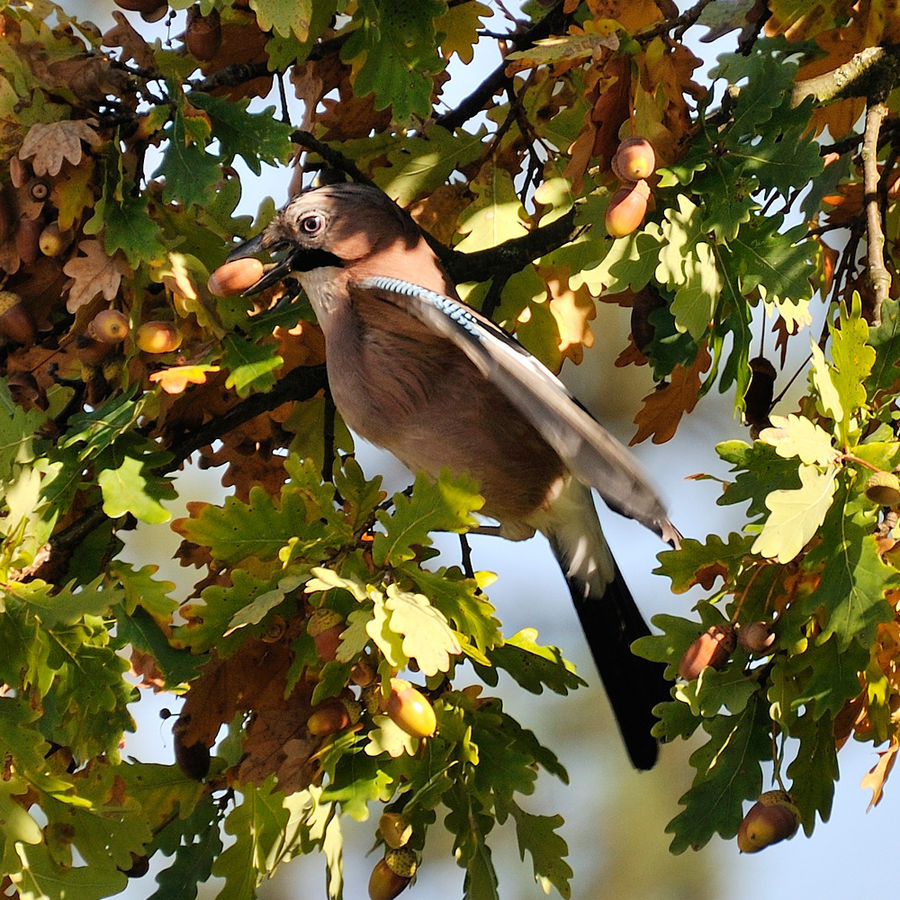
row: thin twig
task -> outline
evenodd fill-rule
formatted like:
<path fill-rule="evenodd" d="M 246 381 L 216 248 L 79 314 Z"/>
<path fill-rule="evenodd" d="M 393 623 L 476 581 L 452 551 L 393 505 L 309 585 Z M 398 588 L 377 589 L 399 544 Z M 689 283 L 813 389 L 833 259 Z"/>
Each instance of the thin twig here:
<path fill-rule="evenodd" d="M 673 36 L 675 40 L 681 40 L 685 32 L 697 22 L 706 7 L 713 0 L 699 0 L 695 5 L 675 18 L 667 19 L 649 28 L 634 35 L 635 40 L 642 45 L 648 43 L 654 39 L 670 32 L 674 32 Z"/>
<path fill-rule="evenodd" d="M 356 182 L 372 185 L 372 180 L 361 171 L 352 160 L 322 141 L 318 140 L 310 131 L 299 129 L 290 134 L 290 141 L 310 152 L 318 154 L 331 167 L 348 175 Z"/>

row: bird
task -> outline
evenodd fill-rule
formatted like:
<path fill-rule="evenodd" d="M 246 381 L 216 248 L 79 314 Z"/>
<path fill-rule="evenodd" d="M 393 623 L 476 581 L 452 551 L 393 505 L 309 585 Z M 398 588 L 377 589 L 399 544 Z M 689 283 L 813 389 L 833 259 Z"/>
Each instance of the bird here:
<path fill-rule="evenodd" d="M 436 478 L 444 470 L 474 478 L 485 501 L 481 513 L 497 522 L 502 536 L 519 541 L 539 532 L 545 535 L 565 577 L 578 617 L 632 763 L 638 769 L 651 769 L 659 756 L 652 707 L 671 698 L 663 665 L 633 655 L 631 642 L 650 633 L 608 545 L 590 492 L 593 487 L 612 510 L 637 520 L 675 547 L 680 537 L 659 498 L 628 451 L 572 396 L 562 382 L 503 329 L 461 300 L 434 250 L 413 218 L 377 187 L 357 182 L 341 182 L 306 189 L 292 197 L 261 232 L 230 252 L 227 261 L 268 254 L 270 261 L 262 276 L 243 292 L 252 295 L 289 277 L 299 282 L 324 334 L 327 376 L 334 404 L 348 426 L 364 439 L 389 451 L 410 469 Z"/>

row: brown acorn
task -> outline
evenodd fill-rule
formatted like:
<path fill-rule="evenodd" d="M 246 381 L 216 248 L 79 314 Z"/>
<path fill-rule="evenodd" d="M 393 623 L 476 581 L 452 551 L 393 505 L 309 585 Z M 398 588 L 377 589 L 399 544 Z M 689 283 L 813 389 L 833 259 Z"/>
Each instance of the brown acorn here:
<path fill-rule="evenodd" d="M 771 647 L 775 640 L 775 635 L 771 629 L 770 623 L 763 621 L 757 621 L 741 625 L 737 630 L 737 643 L 751 654 L 760 655 L 766 653 Z"/>
<path fill-rule="evenodd" d="M 900 504 L 900 479 L 893 473 L 879 471 L 872 474 L 866 483 L 865 494 L 868 499 L 880 506 L 895 506 Z"/>
<path fill-rule="evenodd" d="M 656 331 L 650 320 L 650 316 L 653 311 L 665 305 L 665 302 L 655 289 L 648 286 L 635 294 L 632 301 L 631 314 L 631 333 L 633 341 L 638 350 L 642 352 L 652 343 Z"/>
<path fill-rule="evenodd" d="M 219 11 L 214 9 L 206 17 L 200 14 L 199 7 L 195 6 L 188 10 L 185 43 L 189 52 L 198 60 L 207 61 L 213 58 L 218 51 L 222 40 L 222 32 Z"/>
<path fill-rule="evenodd" d="M 14 218 L 5 194 L 0 190 L 0 244 L 5 243 L 12 233 L 14 222 Z"/>
<path fill-rule="evenodd" d="M 724 666 L 736 644 L 736 637 L 734 628 L 729 625 L 716 625 L 711 627 L 692 642 L 682 657 L 678 670 L 680 676 L 687 681 L 696 679 L 707 666 L 718 669 Z"/>
<path fill-rule="evenodd" d="M 614 238 L 624 237 L 634 232 L 642 223 L 647 210 L 647 204 L 650 194 L 649 186 L 644 179 L 634 183 L 625 184 L 614 193 L 606 210 L 605 221 L 607 232 Z"/>
<path fill-rule="evenodd" d="M 307 728 L 312 735 L 323 736 L 338 732 L 350 725 L 350 716 L 343 704 L 337 698 L 329 698 L 314 709 L 307 720 Z"/>
<path fill-rule="evenodd" d="M 307 632 L 313 638 L 319 658 L 326 662 L 333 661 L 336 656 L 341 634 L 345 628 L 344 618 L 336 611 L 324 607 L 313 611 L 307 622 Z"/>
<path fill-rule="evenodd" d="M 35 336 L 35 325 L 32 317 L 19 295 L 10 291 L 0 291 L 0 335 L 14 342 L 27 345 L 33 343 Z"/>
<path fill-rule="evenodd" d="M 32 219 L 22 218 L 19 222 L 15 237 L 16 250 L 23 264 L 27 266 L 33 264 L 38 257 L 39 249 L 39 239 L 43 226 L 39 219 Z"/>
<path fill-rule="evenodd" d="M 262 277 L 264 270 L 263 264 L 260 260 L 250 257 L 233 260 L 225 263 L 213 271 L 208 280 L 207 286 L 210 292 L 217 295 L 224 296 L 240 294 L 249 288 Z"/>
<path fill-rule="evenodd" d="M 776 371 L 771 362 L 762 355 L 749 361 L 749 366 L 752 373 L 750 383 L 744 397 L 744 417 L 747 424 L 758 431 L 770 426 L 769 415 L 773 400 Z"/>
<path fill-rule="evenodd" d="M 124 10 L 142 13 L 151 13 L 156 11 L 160 6 L 167 7 L 167 0 L 114 0 L 117 6 Z"/>
<path fill-rule="evenodd" d="M 762 793 L 757 801 L 750 809 L 742 821 L 737 834 L 737 843 L 740 851 L 746 853 L 754 853 L 782 840 L 790 838 L 795 834 L 800 823 L 800 815 L 789 794 L 781 790 L 774 790 Z"/>
<path fill-rule="evenodd" d="M 408 885 L 417 868 L 417 860 L 414 852 L 405 848 L 388 850 L 384 858 L 377 863 L 371 874 L 368 889 L 370 900 L 392 900 L 400 894 Z"/>
<path fill-rule="evenodd" d="M 652 145 L 643 137 L 630 137 L 621 142 L 611 162 L 612 171 L 622 182 L 632 182 L 648 178 L 656 170 L 656 162 L 655 155 Z"/>

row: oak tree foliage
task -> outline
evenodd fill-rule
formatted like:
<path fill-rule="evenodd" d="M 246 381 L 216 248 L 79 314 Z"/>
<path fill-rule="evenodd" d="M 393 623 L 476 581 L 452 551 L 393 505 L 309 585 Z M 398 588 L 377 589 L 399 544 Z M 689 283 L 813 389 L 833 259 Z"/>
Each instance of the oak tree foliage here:
<path fill-rule="evenodd" d="M 695 778 L 670 826 L 673 853 L 736 834 L 746 807 L 772 785 L 788 792 L 807 834 L 829 817 L 841 746 L 852 738 L 878 749 L 867 783 L 877 804 L 900 747 L 900 575 L 897 393 L 900 386 L 898 57 L 900 14 L 891 0 L 703 0 L 690 7 L 665 0 L 532 0 L 514 12 L 486 0 L 123 0 L 105 23 L 77 20 L 51 0 L 0 2 L 0 733 L 0 885 L 5 896 L 91 900 L 115 894 L 153 858 L 165 859 L 153 897 L 191 897 L 211 875 L 223 878 L 222 898 L 247 898 L 279 866 L 301 854 L 322 853 L 329 897 L 341 897 L 341 818 L 399 823 L 408 860 L 418 861 L 429 828 L 449 829 L 468 899 L 497 897 L 490 832 L 508 821 L 541 885 L 569 898 L 572 879 L 559 817 L 528 811 L 537 776 L 568 780 L 560 761 L 490 693 L 502 670 L 524 691 L 568 693 L 582 683 L 572 666 L 531 629 L 507 635 L 487 594 L 491 575 L 438 564 L 429 534 L 470 529 L 481 503 L 475 483 L 422 478 L 393 498 L 354 460 L 351 438 L 324 397 L 323 341 L 307 307 L 284 285 L 255 301 L 213 295 L 206 283 L 233 243 L 263 228 L 276 205 L 266 197 L 252 216 L 238 212 L 243 190 L 264 166 L 291 165 L 292 187 L 340 176 L 378 184 L 424 226 L 463 293 L 555 370 L 590 351 L 598 302 L 630 310 L 632 336 L 617 365 L 648 366 L 657 387 L 634 413 L 636 439 L 665 443 L 707 392 L 726 392 L 748 425 L 747 439 L 717 446 L 731 473 L 719 498 L 746 516 L 740 532 L 689 539 L 658 559 L 676 594 L 699 585 L 705 595 L 688 618 L 662 614 L 635 651 L 670 665 L 672 700 L 659 706 L 658 736 L 668 741 L 703 735 L 691 758 Z M 140 693 L 171 692 L 177 761 L 149 765 L 120 752 Z M 192 596 L 122 558 L 120 534 L 136 526 L 177 531 L 180 562 L 198 571 Z M 622 184 L 612 165 L 619 142 L 637 135 L 651 142 L 657 161 L 626 234 L 611 237 L 606 213 Z M 173 475 L 191 459 L 220 470 L 231 495 L 222 505 L 191 503 L 187 517 L 170 522 Z M 437 729 L 425 738 L 403 731 L 384 710 L 396 674 L 405 672 L 433 707 Z M 773 637 L 757 646 L 746 640 L 687 679 L 678 663 L 709 627 L 740 632 L 759 621 Z M 808 351 L 795 401 L 780 396 L 795 373 L 785 360 L 791 344 Z M 697 55 L 698 41 L 718 39 L 718 59 L 708 72 Z M 465 69 L 486 45 L 498 52 L 494 68 Z M 461 101 L 445 102 L 448 80 L 470 76 Z"/>

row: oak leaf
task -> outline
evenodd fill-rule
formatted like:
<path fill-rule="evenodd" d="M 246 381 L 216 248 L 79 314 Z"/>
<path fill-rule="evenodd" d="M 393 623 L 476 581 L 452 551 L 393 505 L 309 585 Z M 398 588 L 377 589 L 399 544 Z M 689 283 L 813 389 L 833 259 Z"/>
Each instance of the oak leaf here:
<path fill-rule="evenodd" d="M 112 47 L 121 47 L 123 52 L 121 58 L 122 63 L 132 59 L 141 68 L 150 69 L 154 66 L 155 60 L 153 52 L 151 48 L 144 39 L 133 27 L 122 12 L 118 10 L 113 10 L 112 15 L 116 22 L 116 26 L 103 34 L 103 46 Z"/>
<path fill-rule="evenodd" d="M 69 120 L 47 123 L 35 123 L 28 131 L 19 150 L 18 156 L 22 161 L 31 158 L 32 169 L 37 176 L 48 175 L 52 177 L 58 175 L 65 160 L 76 166 L 81 162 L 83 155 L 82 141 L 94 149 L 100 145 L 101 139 L 93 127 L 98 124 L 94 118 L 84 120 Z"/>
<path fill-rule="evenodd" d="M 116 258 L 108 256 L 101 242 L 95 239 L 80 241 L 77 249 L 84 255 L 72 257 L 63 268 L 64 273 L 71 278 L 68 288 L 67 310 L 72 314 L 101 292 L 106 300 L 110 301 L 116 296 L 122 280 L 129 272 L 125 263 Z"/>
<path fill-rule="evenodd" d="M 159 384 L 166 393 L 173 394 L 178 394 L 183 392 L 189 384 L 202 384 L 206 382 L 208 373 L 219 371 L 220 367 L 216 366 L 196 365 L 188 365 L 184 366 L 174 366 L 152 373 L 149 377 L 150 381 Z"/>
<path fill-rule="evenodd" d="M 559 349 L 563 356 L 569 358 L 576 364 L 580 364 L 584 354 L 584 348 L 593 346 L 594 338 L 589 322 L 597 316 L 590 290 L 583 284 L 574 291 L 569 284 L 570 269 L 566 266 L 558 267 L 543 267 L 538 271 L 546 283 L 550 298 L 549 308 L 556 321 L 559 334 Z"/>
<path fill-rule="evenodd" d="M 711 358 L 705 344 L 699 351 L 693 364 L 687 369 L 680 365 L 676 365 L 672 372 L 669 382 L 655 390 L 643 398 L 643 406 L 634 419 L 639 428 L 629 444 L 634 445 L 651 437 L 654 444 L 664 443 L 673 437 L 683 415 L 692 411 L 699 399 L 700 377 L 709 367 Z"/>
<path fill-rule="evenodd" d="M 884 786 L 896 760 L 897 753 L 900 748 L 900 741 L 894 734 L 887 749 L 880 751 L 878 761 L 861 780 L 860 788 L 870 788 L 872 792 L 872 798 L 867 808 L 868 812 L 882 800 Z"/>

